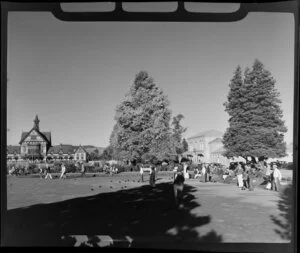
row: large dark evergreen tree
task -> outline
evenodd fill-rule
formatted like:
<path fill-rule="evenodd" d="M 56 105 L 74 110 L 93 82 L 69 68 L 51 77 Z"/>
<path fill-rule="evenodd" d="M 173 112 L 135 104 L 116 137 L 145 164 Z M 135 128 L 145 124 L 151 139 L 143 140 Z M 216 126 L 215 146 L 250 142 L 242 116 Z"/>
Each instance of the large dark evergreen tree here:
<path fill-rule="evenodd" d="M 246 68 L 243 80 L 241 68 L 238 66 L 230 83 L 230 90 L 228 96 L 228 101 L 224 103 L 225 110 L 229 115 L 229 127 L 226 131 L 223 138 L 223 143 L 226 150 L 225 155 L 228 157 L 236 157 L 240 156 L 246 159 L 248 156 L 255 157 L 285 157 L 286 145 L 284 141 L 284 134 L 287 130 L 282 119 L 282 112 L 280 105 L 279 93 L 275 88 L 275 81 L 270 72 L 264 68 L 264 66 L 259 60 L 255 60 L 251 70 Z"/>

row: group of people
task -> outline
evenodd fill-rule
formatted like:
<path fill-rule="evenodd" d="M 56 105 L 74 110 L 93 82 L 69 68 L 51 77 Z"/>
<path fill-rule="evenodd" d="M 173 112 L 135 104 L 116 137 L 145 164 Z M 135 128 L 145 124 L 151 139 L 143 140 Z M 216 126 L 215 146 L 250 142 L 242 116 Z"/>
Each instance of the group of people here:
<path fill-rule="evenodd" d="M 110 174 L 112 177 L 113 175 L 118 173 L 118 168 L 114 165 L 112 164 L 111 166 L 109 163 L 105 163 L 104 165 L 104 169 L 103 167 L 105 173 Z"/>
<path fill-rule="evenodd" d="M 254 190 L 253 179 L 254 181 L 255 172 L 255 168 L 252 164 L 248 163 L 243 166 L 243 164 L 242 163 L 238 163 L 234 171 L 237 178 L 237 182 L 238 186 L 241 190 L 244 190 L 249 189 L 247 190 L 252 191 Z"/>
<path fill-rule="evenodd" d="M 282 179 L 282 175 L 276 163 L 273 163 L 271 167 L 271 169 L 267 169 L 266 175 L 267 177 L 268 183 L 267 181 L 266 189 L 277 191 L 281 190 L 280 189 L 280 182 Z"/>
<path fill-rule="evenodd" d="M 152 164 L 154 165 L 150 165 L 150 168 L 149 175 L 150 173 L 149 182 L 152 187 L 155 187 L 156 176 L 157 168 L 156 168 L 158 164 Z M 137 164 L 138 170 L 139 168 L 140 178 L 141 182 L 144 182 L 144 175 L 145 169 L 143 164 Z"/>
<path fill-rule="evenodd" d="M 202 182 L 211 182 L 212 178 L 212 173 L 214 169 L 214 167 L 210 164 L 199 164 L 199 166 L 194 169 L 194 177 L 195 179 L 198 178 L 202 179 Z"/>
<path fill-rule="evenodd" d="M 255 175 L 257 171 L 265 172 L 266 178 L 267 180 L 266 189 L 270 190 L 279 191 L 280 186 L 280 182 L 282 178 L 281 172 L 278 168 L 276 163 L 272 163 L 270 167 L 265 161 L 262 166 L 262 164 L 260 166 L 252 163 L 247 163 L 245 164 L 241 163 L 237 163 L 236 167 L 234 171 L 237 178 L 237 183 L 238 187 L 242 190 L 246 190 L 247 189 L 251 191 L 255 190 L 254 189 L 254 185 Z"/>
<path fill-rule="evenodd" d="M 37 165 L 39 166 L 39 173 L 41 178 L 43 178 L 48 179 L 48 178 L 52 179 L 51 168 L 48 162 L 46 160 L 45 167 L 46 168 L 42 168 L 41 164 Z M 60 167 L 61 169 L 61 175 L 60 173 L 59 179 L 66 179 L 67 177 L 67 169 L 65 163 L 61 163 Z M 84 176 L 86 172 L 86 167 L 85 167 L 83 162 L 76 162 L 75 165 L 78 170 L 80 170 L 81 176 Z"/>

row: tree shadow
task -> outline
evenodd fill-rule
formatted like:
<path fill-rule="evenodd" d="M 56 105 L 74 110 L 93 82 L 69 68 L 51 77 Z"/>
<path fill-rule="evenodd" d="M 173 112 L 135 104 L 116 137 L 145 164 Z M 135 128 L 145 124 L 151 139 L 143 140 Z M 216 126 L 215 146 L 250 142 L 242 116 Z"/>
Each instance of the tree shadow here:
<path fill-rule="evenodd" d="M 24 208 L 19 208 L 7 211 L 4 224 L 5 238 L 2 245 L 9 246 L 97 246 L 101 245 L 117 247 L 170 248 L 196 248 L 198 243 L 208 242 L 213 243 L 219 243 L 223 238 L 214 231 L 202 236 L 198 233 L 196 228 L 208 224 L 211 220 L 210 216 L 198 216 L 191 213 L 192 209 L 200 206 L 195 200 L 193 194 L 197 189 L 189 185 L 185 185 L 182 203 L 183 208 L 177 208 L 174 204 L 172 183 L 159 183 L 154 189 L 147 185 L 131 189 L 99 194 L 93 196 L 77 198 L 55 203 L 34 205 Z M 109 235 L 106 239 L 97 235 Z M 83 235 L 78 237 L 73 235 Z"/>
<path fill-rule="evenodd" d="M 293 191 L 292 184 L 289 184 L 284 188 L 280 194 L 280 199 L 278 202 L 278 208 L 280 211 L 280 213 L 278 217 L 271 215 L 271 219 L 278 227 L 275 231 L 282 239 L 287 240 L 291 240 L 292 222 L 292 203 Z"/>

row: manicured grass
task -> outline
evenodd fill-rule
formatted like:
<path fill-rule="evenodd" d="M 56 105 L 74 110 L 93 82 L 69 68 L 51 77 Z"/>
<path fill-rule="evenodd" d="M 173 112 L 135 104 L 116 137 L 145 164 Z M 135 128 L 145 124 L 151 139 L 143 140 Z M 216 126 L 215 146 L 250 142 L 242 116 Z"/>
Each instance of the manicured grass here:
<path fill-rule="evenodd" d="M 194 179 L 186 180 L 184 196 L 181 208 L 176 208 L 173 201 L 172 172 L 159 172 L 155 189 L 149 186 L 149 174 L 144 175 L 145 182 L 140 182 L 140 176 L 138 172 L 127 172 L 112 176 L 104 175 L 81 177 L 73 175 L 63 180 L 58 179 L 48 180 L 32 177 L 8 177 L 7 183 L 8 203 L 8 213 L 5 222 L 6 239 L 3 245 L 73 245 L 77 242 L 66 235 L 109 235 L 116 240 L 128 236 L 133 239 L 132 247 L 155 247 L 200 249 L 204 247 L 203 242 L 213 243 L 226 242 L 259 242 L 277 243 L 289 241 L 290 208 L 291 186 L 285 186 L 280 193 L 256 188 L 253 192 L 240 190 L 235 185 L 219 183 L 202 183 Z"/>

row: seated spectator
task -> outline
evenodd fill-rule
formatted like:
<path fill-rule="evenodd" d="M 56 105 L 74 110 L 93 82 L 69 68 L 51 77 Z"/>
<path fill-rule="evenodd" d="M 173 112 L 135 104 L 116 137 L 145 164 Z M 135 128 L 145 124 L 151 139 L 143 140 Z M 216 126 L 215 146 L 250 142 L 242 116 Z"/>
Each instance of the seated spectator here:
<path fill-rule="evenodd" d="M 194 172 L 194 176 L 195 180 L 197 177 L 201 177 L 201 174 L 198 168 L 195 168 Z"/>
<path fill-rule="evenodd" d="M 12 175 L 16 173 L 16 170 L 14 166 L 12 166 L 12 167 L 9 171 L 9 175 Z"/>

